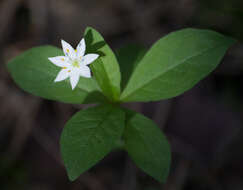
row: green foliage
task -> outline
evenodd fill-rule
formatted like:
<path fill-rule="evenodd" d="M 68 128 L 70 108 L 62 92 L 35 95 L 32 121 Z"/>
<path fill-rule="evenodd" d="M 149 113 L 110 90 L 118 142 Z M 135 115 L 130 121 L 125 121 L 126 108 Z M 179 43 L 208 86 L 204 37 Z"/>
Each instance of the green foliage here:
<path fill-rule="evenodd" d="M 94 75 L 99 85 L 103 92 L 106 97 L 112 101 L 116 101 L 119 99 L 120 93 L 120 88 L 121 76 L 119 66 L 115 55 L 111 49 L 105 42 L 103 38 L 97 31 L 90 27 L 88 27 L 85 31 L 85 38 L 87 45 L 87 52 L 89 52 L 96 53 L 100 55 L 100 58 L 95 61 L 95 62 L 91 64 L 91 68 Z"/>
<path fill-rule="evenodd" d="M 119 63 L 121 74 L 122 79 L 121 84 L 121 88 L 124 89 L 131 75 L 140 61 L 142 59 L 146 52 L 146 50 L 144 47 L 136 45 L 131 44 L 121 48 L 116 52 L 117 58 L 117 59 Z"/>
<path fill-rule="evenodd" d="M 125 146 L 124 147 L 130 156 L 132 158 L 139 168 L 161 182 L 165 182 L 169 172 L 171 156 L 170 153 L 170 147 L 165 137 L 153 121 L 138 113 L 128 110 L 126 110 L 126 121 L 127 119 L 124 135 Z"/>
<path fill-rule="evenodd" d="M 122 102 L 141 101 L 155 101 L 174 97 L 181 94 L 192 87 L 212 71 L 219 63 L 226 51 L 234 42 L 234 40 L 212 31 L 207 30 L 189 29 L 184 29 L 170 34 L 156 42 L 141 61 L 132 75 L 126 87 L 121 96 Z"/>
<path fill-rule="evenodd" d="M 94 165 L 113 149 L 116 145 L 117 141 L 119 141 L 123 133 L 124 127 L 124 122 L 125 114 L 119 107 L 115 107 L 110 105 L 102 106 L 89 108 L 81 111 L 74 115 L 67 123 L 62 133 L 61 140 L 61 151 L 62 155 L 70 180 L 74 180 L 82 173 Z"/>
<path fill-rule="evenodd" d="M 72 91 L 68 79 L 64 82 L 58 83 L 54 83 L 54 80 L 60 70 L 61 69 L 50 63 L 50 62 L 47 58 L 64 54 L 60 49 L 50 46 L 43 46 L 41 47 L 33 48 L 27 51 L 21 55 L 10 61 L 7 66 L 10 73 L 14 80 L 21 88 L 30 93 L 34 95 L 42 97 L 47 99 L 61 101 L 61 102 L 77 104 L 86 103 L 94 103 L 101 102 L 105 100 L 104 96 L 103 96 L 99 87 L 96 82 L 93 78 L 81 78 L 76 89 Z"/>
<path fill-rule="evenodd" d="M 53 82 L 60 69 L 51 63 L 48 58 L 64 54 L 60 49 L 50 46 L 34 48 L 13 59 L 8 65 L 8 69 L 14 80 L 22 89 L 33 94 L 47 99 L 76 104 L 87 103 L 104 103 L 101 105 L 83 110 L 74 115 L 67 123 L 61 135 L 61 152 L 70 180 L 74 180 L 81 174 L 94 165 L 106 155 L 120 144 L 124 144 L 123 149 L 127 151 L 138 167 L 160 182 L 165 182 L 168 175 L 170 164 L 170 147 L 164 135 L 153 121 L 138 113 L 121 108 L 118 104 L 122 102 L 141 101 L 155 101 L 176 96 L 191 88 L 199 81 L 215 69 L 229 47 L 233 44 L 234 40 L 212 31 L 193 29 L 185 29 L 170 34 L 156 42 L 148 52 L 142 47 L 131 45 L 120 49 L 116 52 L 117 58 L 100 34 L 92 28 L 86 28 L 85 35 L 87 53 L 98 53 L 99 57 L 91 66 L 94 78 L 80 78 L 78 85 L 73 91 L 68 81 L 57 83 Z"/>

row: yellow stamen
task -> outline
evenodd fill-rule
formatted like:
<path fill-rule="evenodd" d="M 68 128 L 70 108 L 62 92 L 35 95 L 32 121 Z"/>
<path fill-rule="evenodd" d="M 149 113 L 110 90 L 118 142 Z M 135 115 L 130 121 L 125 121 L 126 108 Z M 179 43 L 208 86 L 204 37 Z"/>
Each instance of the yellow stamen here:
<path fill-rule="evenodd" d="M 60 59 L 63 61 L 66 59 L 62 58 Z"/>
<path fill-rule="evenodd" d="M 67 69 L 67 67 L 63 67 L 63 69 Z"/>
<path fill-rule="evenodd" d="M 66 50 L 69 54 L 70 50 L 69 49 Z"/>
<path fill-rule="evenodd" d="M 71 72 L 71 70 L 68 70 L 68 72 Z"/>
<path fill-rule="evenodd" d="M 72 64 L 73 67 L 75 67 L 79 68 L 80 66 L 78 61 L 74 61 Z"/>
<path fill-rule="evenodd" d="M 74 51 L 77 52 L 77 49 Z"/>

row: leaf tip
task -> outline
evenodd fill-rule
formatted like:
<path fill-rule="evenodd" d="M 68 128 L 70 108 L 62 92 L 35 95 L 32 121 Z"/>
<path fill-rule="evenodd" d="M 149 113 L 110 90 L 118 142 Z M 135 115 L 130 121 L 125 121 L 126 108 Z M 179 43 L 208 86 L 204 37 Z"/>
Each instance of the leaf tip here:
<path fill-rule="evenodd" d="M 90 31 L 95 30 L 93 27 L 89 26 L 88 25 L 85 29 L 85 33 L 89 32 Z"/>
<path fill-rule="evenodd" d="M 67 171 L 68 177 L 71 182 L 75 181 L 75 180 L 80 176 L 69 171 Z"/>

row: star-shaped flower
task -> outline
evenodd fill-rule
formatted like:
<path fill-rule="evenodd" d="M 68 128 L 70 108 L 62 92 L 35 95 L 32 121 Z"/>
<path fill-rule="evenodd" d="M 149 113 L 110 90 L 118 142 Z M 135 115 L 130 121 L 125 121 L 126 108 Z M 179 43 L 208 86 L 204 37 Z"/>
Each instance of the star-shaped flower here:
<path fill-rule="evenodd" d="M 91 64 L 92 62 L 96 60 L 99 56 L 98 54 L 89 54 L 85 55 L 86 47 L 85 40 L 83 39 L 82 38 L 75 51 L 72 46 L 63 40 L 61 40 L 62 46 L 65 56 L 60 56 L 48 58 L 51 62 L 57 66 L 62 68 L 61 70 L 54 81 L 55 82 L 63 81 L 69 77 L 72 88 L 73 91 L 74 89 L 78 83 L 80 76 L 88 78 L 91 78 L 91 73 L 90 69 L 87 65 Z"/>

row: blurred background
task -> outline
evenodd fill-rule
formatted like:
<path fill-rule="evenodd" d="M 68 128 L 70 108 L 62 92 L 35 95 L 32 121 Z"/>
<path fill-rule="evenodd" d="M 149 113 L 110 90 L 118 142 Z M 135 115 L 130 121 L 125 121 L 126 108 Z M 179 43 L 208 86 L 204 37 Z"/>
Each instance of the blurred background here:
<path fill-rule="evenodd" d="M 0 190 L 7 190 L 94 190 L 216 190 L 243 190 L 243 98 L 243 46 L 239 43 L 243 38 L 243 0 L 93 0 L 0 0 L 0 126 Z M 129 43 L 138 43 L 148 48 L 157 40 L 170 32 L 187 27 L 203 28 L 212 29 L 238 39 L 238 43 L 230 49 L 219 67 L 210 75 L 189 91 L 178 97 L 160 102 L 127 104 L 127 106 L 139 111 L 155 121 L 168 138 L 171 145 L 173 154 L 170 174 L 166 184 L 160 184 L 139 170 L 129 158 L 125 152 L 113 152 L 73 183 L 69 182 L 59 153 L 59 140 L 62 129 L 66 121 L 78 110 L 87 107 L 87 105 L 77 106 L 44 100 L 24 92 L 15 85 L 6 69 L 7 62 L 13 57 L 34 46 L 49 44 L 60 46 L 60 39 L 64 39 L 75 46 L 81 38 L 86 26 L 92 26 L 102 33 L 108 43 L 113 49 L 117 49 Z"/>

